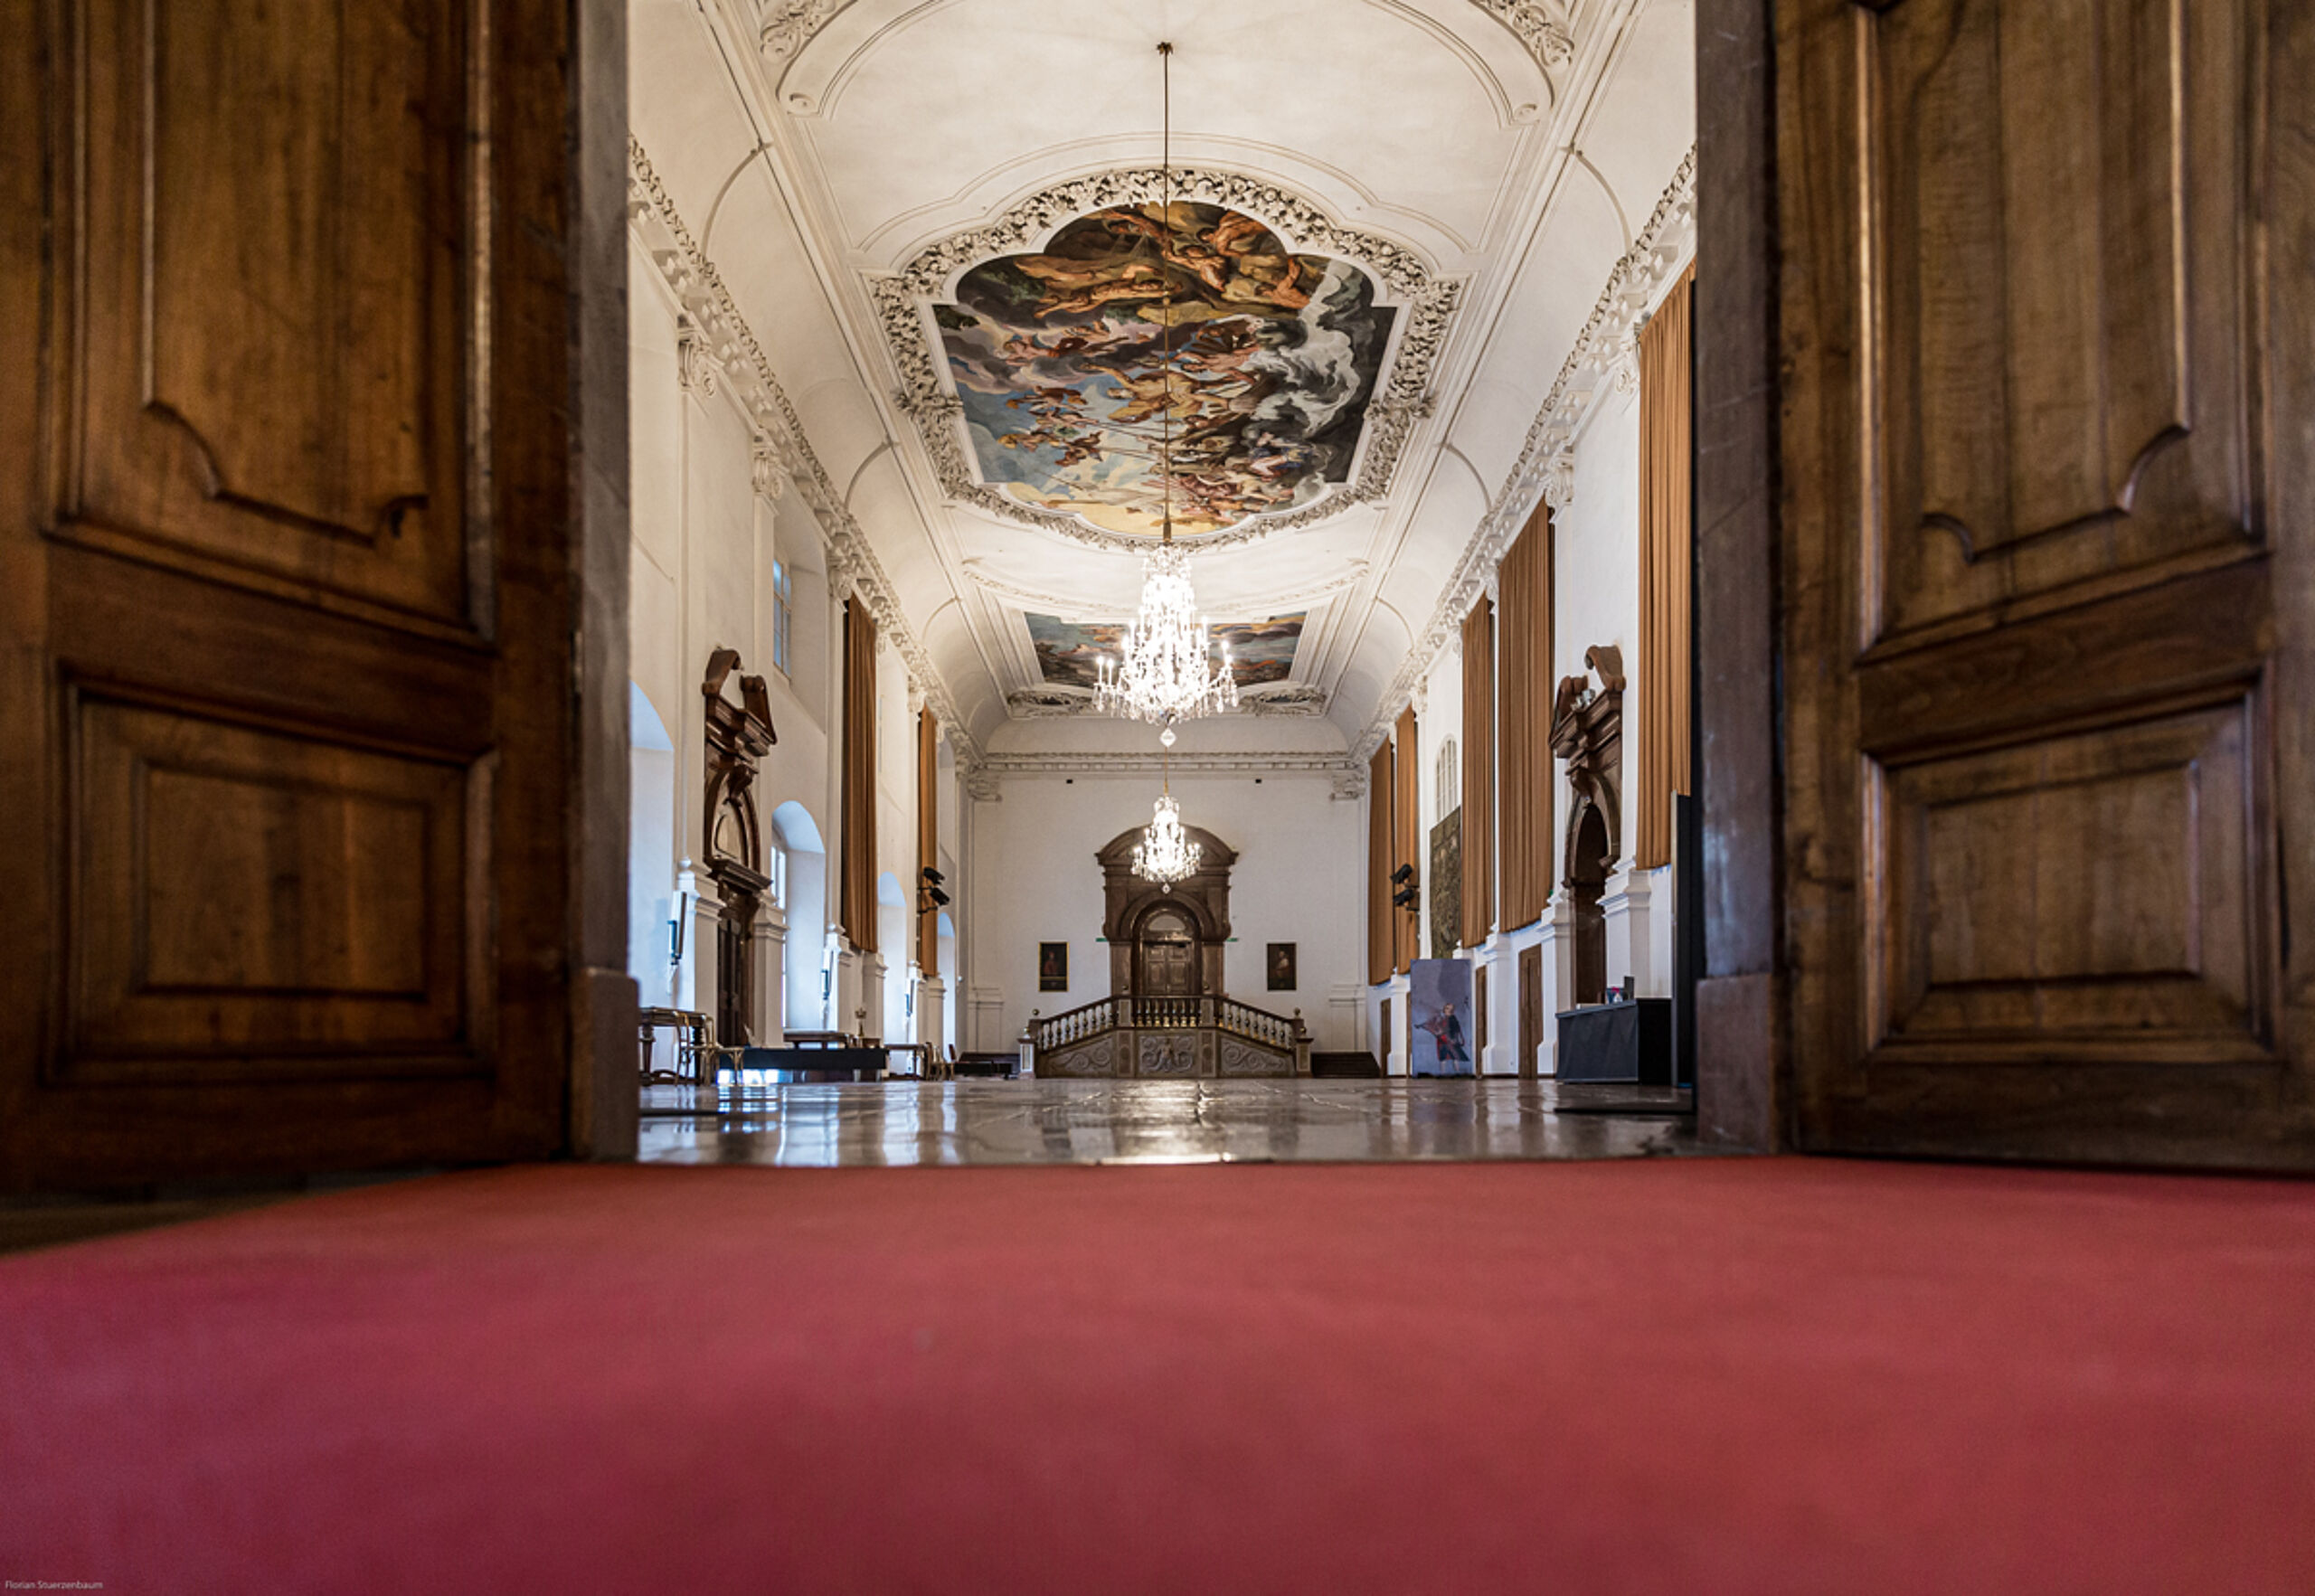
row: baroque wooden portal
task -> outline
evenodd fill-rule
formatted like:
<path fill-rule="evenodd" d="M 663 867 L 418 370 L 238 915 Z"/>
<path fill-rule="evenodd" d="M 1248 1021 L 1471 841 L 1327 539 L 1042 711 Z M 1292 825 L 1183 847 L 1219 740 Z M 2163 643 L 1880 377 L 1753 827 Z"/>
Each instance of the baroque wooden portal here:
<path fill-rule="evenodd" d="M 1095 855 L 1103 874 L 1105 903 L 1104 936 L 1110 949 L 1112 994 L 1119 996 L 1193 997 L 1224 991 L 1224 950 L 1231 933 L 1228 912 L 1229 874 L 1238 855 L 1210 831 L 1186 826 L 1187 837 L 1199 847 L 1199 870 L 1167 891 L 1133 873 L 1133 850 L 1144 835 L 1139 826 L 1120 834 Z"/>
<path fill-rule="evenodd" d="M 1606 928 L 1602 902 L 1607 879 L 1621 855 L 1621 806 L 1619 784 L 1622 756 L 1622 699 L 1625 682 L 1620 648 L 1603 644 L 1586 650 L 1586 667 L 1599 677 L 1595 687 L 1587 675 L 1564 677 L 1557 689 L 1551 736 L 1552 753 L 1566 761 L 1573 798 L 1565 835 L 1562 883 L 1569 895 L 1573 922 L 1573 1006 L 1603 1002 L 1606 989 Z"/>
<path fill-rule="evenodd" d="M 714 882 L 721 907 L 717 928 L 716 1035 L 724 1043 L 736 1044 L 757 1038 L 753 947 L 754 923 L 766 906 L 771 883 L 766 869 L 755 789 L 759 760 L 777 743 L 764 677 L 740 675 L 741 704 L 735 704 L 723 695 L 724 684 L 742 667 L 737 651 L 721 647 L 712 654 L 704 680 L 705 753 L 704 838 L 705 871 Z"/>

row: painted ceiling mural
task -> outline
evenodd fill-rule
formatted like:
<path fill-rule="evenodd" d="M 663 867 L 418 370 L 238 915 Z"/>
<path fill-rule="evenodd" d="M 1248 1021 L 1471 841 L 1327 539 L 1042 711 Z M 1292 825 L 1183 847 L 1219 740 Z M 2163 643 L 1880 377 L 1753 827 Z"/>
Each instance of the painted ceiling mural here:
<path fill-rule="evenodd" d="M 1101 657 L 1119 658 L 1124 627 L 1118 623 L 1066 621 L 1052 616 L 1031 613 L 1025 617 L 1042 676 L 1047 684 L 1091 690 L 1098 684 Z M 1299 612 L 1260 620 L 1211 625 L 1208 629 L 1214 644 L 1230 649 L 1233 674 L 1241 689 L 1283 682 L 1289 677 L 1307 615 Z"/>
<path fill-rule="evenodd" d="M 969 270 L 934 316 L 982 479 L 1031 506 L 1081 517 L 1114 534 L 1158 536 L 1169 480 L 1176 534 L 1194 537 L 1310 504 L 1348 478 L 1396 312 L 1375 302 L 1375 282 L 1350 261 L 1290 251 L 1261 222 L 1212 203 L 1180 201 L 1113 206 L 1069 222 L 1040 250 L 987 260 Z"/>

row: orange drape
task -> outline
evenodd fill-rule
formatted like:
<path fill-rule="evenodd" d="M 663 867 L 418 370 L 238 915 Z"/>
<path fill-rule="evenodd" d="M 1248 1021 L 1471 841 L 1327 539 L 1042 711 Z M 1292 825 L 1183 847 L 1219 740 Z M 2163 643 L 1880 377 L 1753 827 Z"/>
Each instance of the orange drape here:
<path fill-rule="evenodd" d="M 1466 948 L 1477 947 L 1486 940 L 1494 921 L 1494 633 L 1492 603 L 1482 596 L 1466 619 L 1462 629 L 1462 816 L 1460 942 Z"/>
<path fill-rule="evenodd" d="M 1551 894 L 1554 877 L 1554 769 L 1548 736 L 1554 686 L 1553 669 L 1553 527 L 1549 507 L 1539 504 L 1502 562 L 1498 580 L 1501 626 L 1498 650 L 1500 756 L 1496 765 L 1501 884 L 1500 925 L 1507 931 L 1533 923 L 1543 915 Z"/>
<path fill-rule="evenodd" d="M 1420 824 L 1419 789 L 1421 764 L 1415 713 L 1411 706 L 1400 714 L 1394 734 L 1394 874 L 1402 864 L 1413 868 L 1409 881 L 1422 889 L 1425 874 Z M 1394 968 L 1402 973 L 1407 971 L 1413 959 L 1421 955 L 1421 891 L 1416 893 L 1415 907 L 1397 910 L 1394 913 Z"/>
<path fill-rule="evenodd" d="M 1394 912 L 1389 902 L 1393 850 L 1394 771 L 1391 742 L 1386 737 L 1370 760 L 1369 793 L 1367 972 L 1370 984 L 1389 980 L 1394 966 Z"/>
<path fill-rule="evenodd" d="M 876 735 L 875 624 L 859 599 L 849 599 L 844 609 L 839 925 L 844 934 L 859 951 L 874 951 L 877 947 L 875 789 L 877 776 Z"/>
<path fill-rule="evenodd" d="M 1641 331 L 1639 345 L 1640 377 L 1640 518 L 1638 785 L 1633 855 L 1636 867 L 1661 866 L 1671 859 L 1671 794 L 1690 792 L 1691 428 L 1692 424 L 1691 361 L 1693 267 L 1677 282 Z"/>
<path fill-rule="evenodd" d="M 917 764 L 918 878 L 915 898 L 921 908 L 917 921 L 917 963 L 926 976 L 938 975 L 938 912 L 924 894 L 923 868 L 938 868 L 938 735 L 936 717 L 927 709 L 920 711 Z"/>

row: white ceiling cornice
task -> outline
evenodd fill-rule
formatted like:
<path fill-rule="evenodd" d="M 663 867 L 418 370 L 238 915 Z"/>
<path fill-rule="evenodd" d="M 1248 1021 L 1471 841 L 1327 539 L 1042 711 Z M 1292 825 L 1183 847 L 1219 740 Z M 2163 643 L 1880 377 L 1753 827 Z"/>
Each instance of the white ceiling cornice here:
<path fill-rule="evenodd" d="M 1365 794 L 1367 764 L 1346 754 L 1288 753 L 1269 750 L 1193 753 L 1091 751 L 986 754 L 978 774 L 984 785 L 976 797 L 993 791 L 997 780 L 1062 777 L 1145 779 L 1150 775 L 1240 779 L 1276 776 L 1322 776 L 1332 781 L 1336 798 L 1353 799 Z"/>
<path fill-rule="evenodd" d="M 709 359 L 730 379 L 737 400 L 760 430 L 753 464 L 761 480 L 770 462 L 779 463 L 813 515 L 828 546 L 831 586 L 840 591 L 847 585 L 866 603 L 882 636 L 890 639 L 950 736 L 961 765 L 974 768 L 985 757 L 959 711 L 946 682 L 912 628 L 874 549 L 808 440 L 800 418 L 715 268 L 694 238 L 638 139 L 630 134 L 628 217 L 632 228 L 694 328 L 692 360 Z"/>
<path fill-rule="evenodd" d="M 1636 343 L 1639 326 L 1694 250 L 1696 154 L 1691 146 L 1630 249 L 1618 260 L 1527 433 L 1517 461 L 1461 556 L 1425 630 L 1416 642 L 1353 751 L 1363 760 L 1377 748 L 1477 600 L 1539 500 L 1564 508 L 1572 495 L 1573 442 L 1602 387 L 1627 393 L 1637 383 Z"/>

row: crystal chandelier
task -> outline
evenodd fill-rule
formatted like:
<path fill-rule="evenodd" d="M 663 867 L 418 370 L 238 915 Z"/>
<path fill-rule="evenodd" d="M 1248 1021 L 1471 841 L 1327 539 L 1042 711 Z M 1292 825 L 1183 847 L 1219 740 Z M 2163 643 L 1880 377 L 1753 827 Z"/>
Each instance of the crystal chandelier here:
<path fill-rule="evenodd" d="M 1176 382 L 1170 279 L 1168 275 L 1161 335 L 1167 352 L 1165 377 L 1167 401 L 1161 409 L 1159 468 L 1162 510 L 1160 546 L 1145 562 L 1145 581 L 1137 619 L 1126 628 L 1120 661 L 1101 658 L 1095 706 L 1103 713 L 1159 725 L 1161 744 L 1170 748 L 1176 739 L 1174 722 L 1233 710 L 1239 702 L 1234 669 L 1225 644 L 1216 666 L 1208 625 L 1197 613 L 1186 556 L 1173 543 L 1172 403 Z M 1160 42 L 1164 102 L 1161 165 L 1162 227 L 1169 233 L 1173 223 L 1170 174 L 1170 42 Z M 1170 802 L 1161 801 L 1161 817 Z"/>
<path fill-rule="evenodd" d="M 1188 840 L 1179 817 L 1178 806 L 1170 795 L 1169 779 L 1166 789 L 1155 804 L 1152 817 L 1133 853 L 1133 869 L 1135 875 L 1160 885 L 1161 891 L 1170 892 L 1173 884 L 1195 873 L 1203 848 Z"/>
<path fill-rule="evenodd" d="M 1145 562 L 1145 581 L 1139 615 L 1125 629 L 1121 661 L 1101 658 L 1095 702 L 1101 712 L 1160 725 L 1162 744 L 1170 747 L 1175 741 L 1174 722 L 1235 709 L 1239 700 L 1234 670 L 1226 643 L 1219 648 L 1219 665 L 1213 664 L 1209 628 L 1195 610 L 1195 596 L 1182 552 L 1171 545 L 1169 523 L 1165 542 Z"/>

